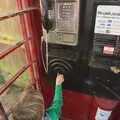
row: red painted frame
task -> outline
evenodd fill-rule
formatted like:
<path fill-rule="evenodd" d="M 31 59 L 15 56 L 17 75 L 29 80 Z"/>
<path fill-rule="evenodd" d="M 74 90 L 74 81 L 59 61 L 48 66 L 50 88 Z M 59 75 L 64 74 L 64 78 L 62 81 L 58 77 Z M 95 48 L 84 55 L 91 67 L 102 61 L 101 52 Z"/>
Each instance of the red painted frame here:
<path fill-rule="evenodd" d="M 36 68 L 37 76 L 37 88 L 40 89 L 41 89 L 42 93 L 43 93 L 46 105 L 47 105 L 47 99 L 46 95 L 47 97 L 45 90 L 44 81 L 46 77 L 46 74 L 44 70 L 43 65 L 41 59 L 42 61 L 42 57 L 40 53 L 41 53 L 41 38 L 43 35 L 42 26 L 41 17 L 40 10 L 37 10 L 32 12 L 28 14 L 27 15 L 27 21 L 29 25 L 28 28 L 29 26 L 29 32 L 32 37 L 31 43 L 34 51 L 34 55 L 36 56 L 37 64 L 36 62 L 37 70 Z M 40 7 L 40 5 L 39 0 L 26 0 L 25 2 L 26 8 L 31 7 Z"/>
<path fill-rule="evenodd" d="M 29 36 L 31 35 L 27 34 L 27 30 L 25 21 L 25 17 L 26 16 L 22 15 L 20 17 L 21 28 L 22 26 L 22 31 L 23 39 L 25 39 Z M 30 42 L 26 44 L 24 44 L 25 46 L 26 53 L 25 51 L 26 54 L 27 62 L 30 63 L 32 62 L 32 58 L 33 56 L 30 49 Z M 32 79 L 32 84 L 34 87 L 35 89 L 36 87 L 36 81 L 34 73 L 33 67 L 32 65 L 29 69 L 30 74 Z M 22 2 L 21 0 L 18 0 L 18 9 L 23 9 Z M 29 54 L 30 53 L 32 54 Z M 35 58 L 34 57 L 34 59 L 35 59 Z"/>
<path fill-rule="evenodd" d="M 23 36 L 24 40 L 11 47 L 5 51 L 0 54 L 0 60 L 6 57 L 11 53 L 22 46 L 23 45 L 25 46 L 27 61 L 29 63 L 22 68 L 8 81 L 0 88 L 0 95 L 11 85 L 12 85 L 14 81 L 16 81 L 18 77 L 28 69 L 30 70 L 32 81 L 33 81 L 32 84 L 34 87 L 35 89 L 36 87 L 35 72 L 34 74 L 35 69 L 37 68 L 32 66 L 36 63 L 36 58 L 34 58 L 36 57 L 32 58 L 33 54 L 32 56 L 30 45 L 29 40 L 31 41 L 31 37 L 28 36 L 26 30 L 25 22 L 23 21 L 25 21 L 24 18 L 24 14 L 27 14 L 34 11 L 39 10 L 39 6 L 37 9 L 37 7 L 35 8 L 31 7 L 33 8 L 28 8 L 23 10 L 21 5 L 21 1 L 22 0 L 18 1 L 18 7 L 20 10 L 10 14 L 2 16 L 0 16 L 0 21 L 11 18 L 12 17 L 18 16 L 19 14 L 21 21 L 21 25 L 23 33 Z"/>

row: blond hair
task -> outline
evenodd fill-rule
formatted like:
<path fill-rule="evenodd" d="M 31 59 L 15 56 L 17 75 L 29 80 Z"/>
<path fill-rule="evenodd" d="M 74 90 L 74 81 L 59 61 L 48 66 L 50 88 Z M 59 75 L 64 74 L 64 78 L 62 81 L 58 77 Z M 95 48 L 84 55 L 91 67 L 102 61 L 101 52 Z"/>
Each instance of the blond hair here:
<path fill-rule="evenodd" d="M 42 94 L 39 90 L 29 89 L 28 89 L 24 91 L 21 96 L 22 97 L 18 104 L 16 106 L 12 111 L 11 114 L 14 120 L 41 120 L 43 115 L 44 115 L 44 110 L 45 110 L 44 106 L 44 102 Z"/>

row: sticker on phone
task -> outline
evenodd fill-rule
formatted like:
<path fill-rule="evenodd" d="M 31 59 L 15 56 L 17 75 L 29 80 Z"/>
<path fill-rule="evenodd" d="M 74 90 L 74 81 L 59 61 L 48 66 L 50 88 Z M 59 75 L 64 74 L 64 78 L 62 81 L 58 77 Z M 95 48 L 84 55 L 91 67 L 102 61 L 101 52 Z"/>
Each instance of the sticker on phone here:
<path fill-rule="evenodd" d="M 111 46 L 104 46 L 103 54 L 106 54 L 113 55 L 114 53 L 115 48 Z"/>
<path fill-rule="evenodd" d="M 98 108 L 96 113 L 95 120 L 109 120 L 109 118 L 111 114 L 112 111 L 102 110 L 104 109 Z"/>

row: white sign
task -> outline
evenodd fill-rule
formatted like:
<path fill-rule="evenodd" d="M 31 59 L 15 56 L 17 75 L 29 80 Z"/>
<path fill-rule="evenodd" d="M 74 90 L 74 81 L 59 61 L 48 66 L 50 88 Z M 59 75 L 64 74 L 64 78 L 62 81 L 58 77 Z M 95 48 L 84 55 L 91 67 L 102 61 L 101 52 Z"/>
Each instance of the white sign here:
<path fill-rule="evenodd" d="M 95 27 L 95 31 L 93 32 L 97 33 L 104 34 L 116 35 L 120 35 L 120 6 L 104 5 L 100 5 L 97 7 L 96 20 Z"/>
<path fill-rule="evenodd" d="M 99 107 L 96 113 L 95 120 L 108 120 L 110 116 L 112 111 L 107 111 L 100 108 Z"/>

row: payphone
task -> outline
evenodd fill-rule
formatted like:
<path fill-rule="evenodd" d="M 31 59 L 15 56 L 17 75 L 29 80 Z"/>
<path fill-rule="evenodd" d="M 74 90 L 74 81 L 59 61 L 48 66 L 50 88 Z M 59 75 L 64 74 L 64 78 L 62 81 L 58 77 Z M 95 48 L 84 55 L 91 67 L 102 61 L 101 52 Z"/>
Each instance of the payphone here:
<path fill-rule="evenodd" d="M 48 78 L 52 83 L 55 78 L 57 72 L 61 72 L 64 73 L 65 77 L 66 80 L 64 85 L 66 86 L 65 88 L 69 89 L 67 88 L 73 89 L 73 84 L 77 81 L 79 80 L 79 75 L 80 63 L 79 65 L 80 59 L 80 55 L 79 44 L 81 40 L 81 34 L 83 23 L 82 25 L 83 18 L 82 14 L 84 13 L 85 5 L 85 1 L 77 0 L 48 0 L 44 1 L 43 8 L 45 8 L 44 11 L 45 11 L 43 17 L 43 25 L 47 32 L 46 37 L 47 35 L 48 51 Z M 44 7 L 45 5 L 48 7 Z M 73 81 L 74 78 L 74 82 Z"/>

